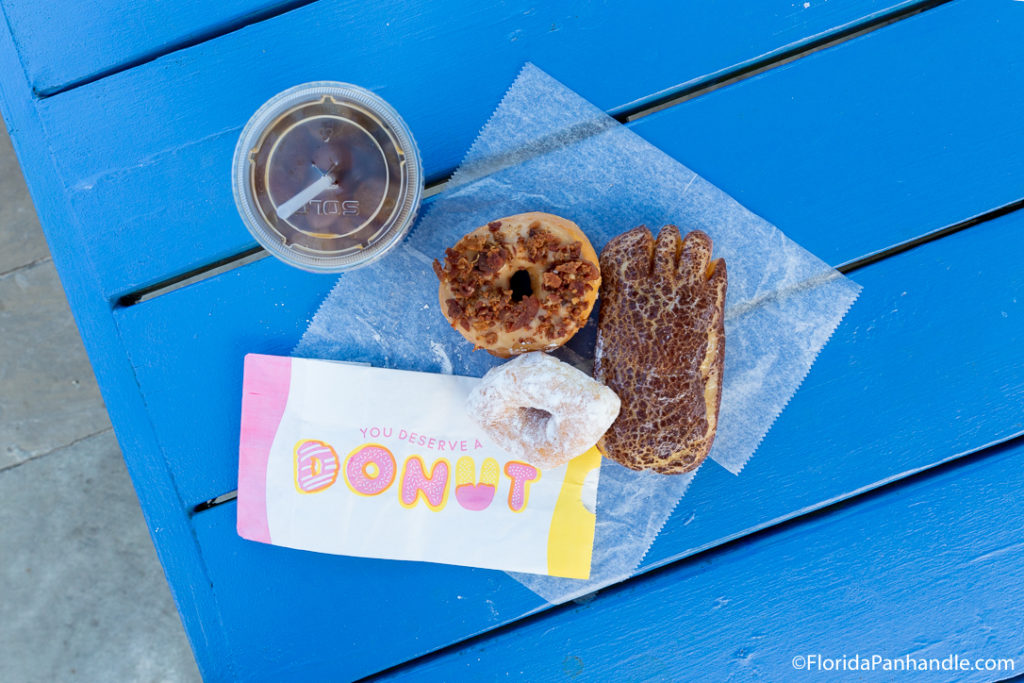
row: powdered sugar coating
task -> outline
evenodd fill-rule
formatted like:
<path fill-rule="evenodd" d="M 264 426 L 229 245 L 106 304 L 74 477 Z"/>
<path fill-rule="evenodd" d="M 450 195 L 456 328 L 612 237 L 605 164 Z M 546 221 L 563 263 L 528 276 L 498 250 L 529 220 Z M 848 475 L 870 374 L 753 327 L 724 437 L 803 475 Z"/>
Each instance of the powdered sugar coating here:
<path fill-rule="evenodd" d="M 489 371 L 467 399 L 467 412 L 498 445 L 512 455 L 543 469 L 558 467 L 593 447 L 618 416 L 620 400 L 612 390 L 573 367 L 541 352 L 529 352 Z"/>

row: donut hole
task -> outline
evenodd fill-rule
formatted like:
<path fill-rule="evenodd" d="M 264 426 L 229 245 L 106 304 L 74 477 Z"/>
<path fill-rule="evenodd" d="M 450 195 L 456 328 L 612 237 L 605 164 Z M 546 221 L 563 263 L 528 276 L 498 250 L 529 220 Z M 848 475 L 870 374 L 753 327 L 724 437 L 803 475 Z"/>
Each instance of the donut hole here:
<path fill-rule="evenodd" d="M 509 286 L 512 293 L 512 300 L 516 302 L 520 301 L 525 297 L 533 294 L 532 282 L 529 272 L 524 269 L 520 269 L 513 274 L 509 280 Z"/>
<path fill-rule="evenodd" d="M 553 415 L 550 411 L 532 407 L 519 407 L 519 416 L 522 422 L 524 433 L 536 440 L 543 439 L 547 433 L 550 421 Z"/>

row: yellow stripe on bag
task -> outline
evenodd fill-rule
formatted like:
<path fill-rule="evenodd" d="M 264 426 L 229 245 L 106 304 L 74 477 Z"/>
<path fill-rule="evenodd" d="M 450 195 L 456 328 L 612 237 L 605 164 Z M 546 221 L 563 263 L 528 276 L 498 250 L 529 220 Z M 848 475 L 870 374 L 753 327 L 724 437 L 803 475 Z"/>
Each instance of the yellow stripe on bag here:
<path fill-rule="evenodd" d="M 601 453 L 594 447 L 585 453 L 571 460 L 568 464 L 566 473 L 553 514 L 548 540 L 548 575 L 586 580 L 590 574 L 596 517 L 583 506 L 581 499 L 583 483 L 590 472 L 601 465 Z"/>

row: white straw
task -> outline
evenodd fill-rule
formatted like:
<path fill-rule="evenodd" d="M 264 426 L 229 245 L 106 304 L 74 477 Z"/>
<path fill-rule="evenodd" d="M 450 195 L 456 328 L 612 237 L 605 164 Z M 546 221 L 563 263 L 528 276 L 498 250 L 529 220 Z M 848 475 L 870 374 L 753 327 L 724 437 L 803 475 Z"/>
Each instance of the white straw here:
<path fill-rule="evenodd" d="M 325 174 L 320 179 L 285 202 L 279 205 L 276 210 L 277 216 L 283 220 L 288 218 L 303 206 L 324 191 L 336 184 L 334 178 L 329 174 Z"/>

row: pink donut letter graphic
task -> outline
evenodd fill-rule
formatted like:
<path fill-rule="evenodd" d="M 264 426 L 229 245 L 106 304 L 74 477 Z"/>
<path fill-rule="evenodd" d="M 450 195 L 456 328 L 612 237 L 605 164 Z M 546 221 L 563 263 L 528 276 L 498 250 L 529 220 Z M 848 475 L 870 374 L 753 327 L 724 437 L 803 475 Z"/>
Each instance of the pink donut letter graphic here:
<path fill-rule="evenodd" d="M 346 483 L 351 491 L 362 496 L 375 496 L 385 491 L 394 481 L 397 468 L 394 456 L 388 448 L 378 444 L 365 444 L 352 451 L 346 458 L 344 470 Z"/>
<path fill-rule="evenodd" d="M 529 484 L 541 478 L 540 471 L 535 467 L 529 464 L 517 461 L 509 461 L 504 468 L 505 473 L 511 480 L 508 499 L 509 508 L 514 512 L 521 512 L 527 505 L 529 493 Z"/>
<path fill-rule="evenodd" d="M 486 509 L 491 503 L 494 497 L 500 474 L 498 462 L 493 458 L 486 458 L 482 464 L 479 484 L 475 481 L 475 464 L 472 458 L 463 455 L 457 462 L 456 469 L 456 499 L 463 508 L 473 511 L 480 511 Z"/>
<path fill-rule="evenodd" d="M 419 455 L 413 455 L 406 460 L 403 467 L 399 497 L 400 504 L 406 508 L 414 507 L 421 495 L 429 508 L 434 511 L 440 511 L 446 505 L 448 494 L 448 484 L 450 469 L 448 461 L 441 457 L 434 463 L 429 477 L 426 476 L 423 462 Z"/>
<path fill-rule="evenodd" d="M 297 443 L 294 449 L 294 472 L 296 489 L 301 493 L 305 494 L 318 492 L 326 489 L 335 483 L 340 468 L 338 457 L 334 449 L 323 441 L 315 440 L 302 440 Z"/>

